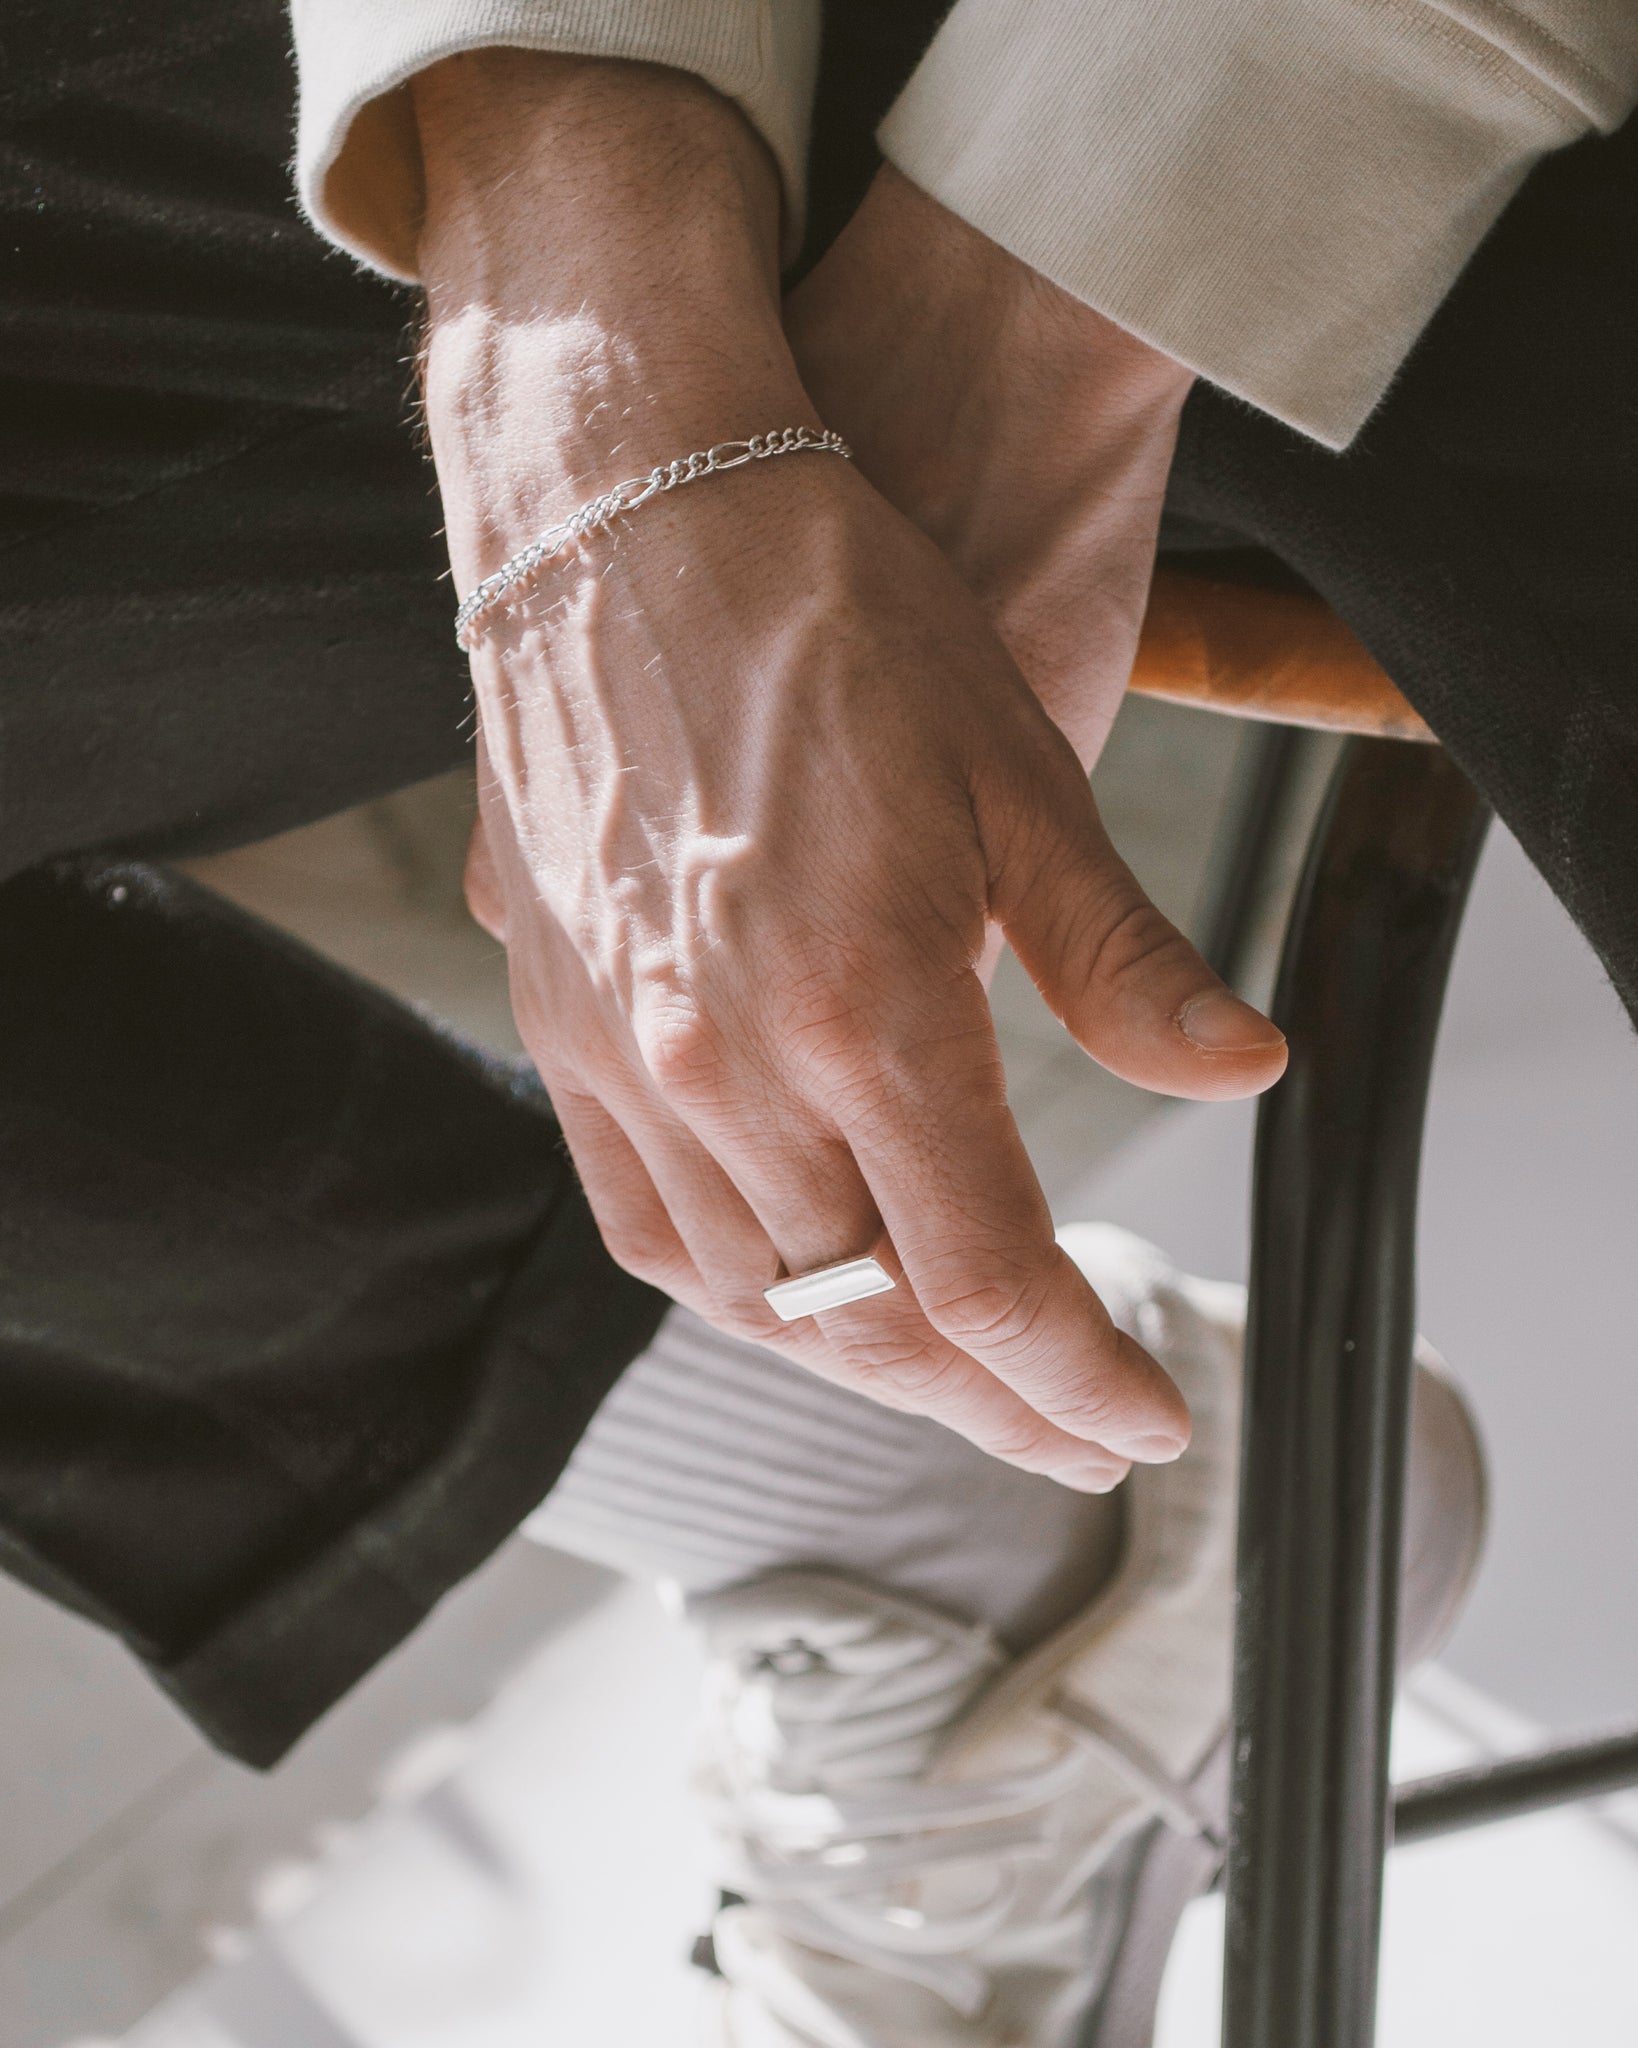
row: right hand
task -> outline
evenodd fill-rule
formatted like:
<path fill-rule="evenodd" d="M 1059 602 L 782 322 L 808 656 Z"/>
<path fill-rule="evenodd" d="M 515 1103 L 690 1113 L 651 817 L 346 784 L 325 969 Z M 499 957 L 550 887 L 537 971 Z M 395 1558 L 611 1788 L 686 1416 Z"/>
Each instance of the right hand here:
<path fill-rule="evenodd" d="M 486 760 L 472 902 L 508 948 L 518 1026 L 550 1092 L 614 1256 L 726 1329 L 787 1351 L 891 1405 L 929 1414 L 1011 1461 L 1101 1491 L 1135 1458 L 1174 1456 L 1188 1436 L 1184 1404 L 1160 1368 L 1112 1323 L 1054 1235 L 1010 1112 L 978 965 L 993 921 L 1087 1051 L 1139 1084 L 1193 1097 L 1242 1095 L 1269 1084 L 1284 1062 L 1279 1034 L 1220 985 L 1113 854 L 1072 753 L 936 549 L 835 456 L 795 455 L 686 487 L 585 546 L 487 627 L 473 665 Z M 492 53 L 429 73 L 416 91 L 429 172 L 427 405 L 458 579 L 464 587 L 612 478 L 713 441 L 813 419 L 779 330 L 769 168 L 737 114 L 689 80 L 638 68 Z M 904 1277 L 895 1292 L 790 1326 L 761 1300 L 774 1279 L 873 1250 Z"/>
<path fill-rule="evenodd" d="M 1131 674 L 1155 560 L 1157 534 L 1182 406 L 1194 381 L 1191 372 L 1115 326 L 947 209 L 888 164 L 882 167 L 853 219 L 786 304 L 785 326 L 802 376 L 826 422 L 849 439 L 864 474 L 936 543 L 970 589 L 1052 718 L 1090 771 L 1102 750 Z"/>

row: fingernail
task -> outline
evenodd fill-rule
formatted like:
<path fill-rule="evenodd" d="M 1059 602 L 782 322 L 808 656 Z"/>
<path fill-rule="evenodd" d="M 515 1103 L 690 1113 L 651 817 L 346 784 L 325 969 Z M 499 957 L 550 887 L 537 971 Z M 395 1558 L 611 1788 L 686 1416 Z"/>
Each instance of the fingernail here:
<path fill-rule="evenodd" d="M 1151 1463 L 1171 1462 L 1180 1456 L 1186 1447 L 1186 1441 L 1171 1434 L 1157 1433 L 1107 1441 L 1107 1448 L 1121 1456 L 1138 1462 Z"/>
<path fill-rule="evenodd" d="M 1073 1490 L 1099 1495 L 1113 1491 L 1126 1478 L 1129 1467 L 1123 1465 L 1117 1469 L 1105 1463 L 1092 1465 L 1075 1465 L 1053 1473 L 1052 1477 L 1059 1483 Z"/>
<path fill-rule="evenodd" d="M 1212 1052 L 1245 1052 L 1273 1048 L 1285 1042 L 1282 1034 L 1266 1017 L 1226 989 L 1217 989 L 1189 1001 L 1176 1019 L 1184 1036 L 1199 1049 Z"/>

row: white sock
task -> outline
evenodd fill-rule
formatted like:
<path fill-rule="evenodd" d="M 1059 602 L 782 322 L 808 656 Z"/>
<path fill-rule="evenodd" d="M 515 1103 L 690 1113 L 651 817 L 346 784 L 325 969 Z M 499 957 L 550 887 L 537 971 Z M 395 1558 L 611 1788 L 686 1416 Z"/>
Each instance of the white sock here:
<path fill-rule="evenodd" d="M 637 1576 L 674 1580 L 687 1592 L 711 1591 L 783 1565 L 814 1565 L 851 1572 L 990 1627 L 1015 1653 L 1035 1642 L 1084 1605 L 1112 1573 L 1120 1542 L 1120 1496 L 1088 1496 L 1000 1463 L 936 1423 L 891 1411 L 756 1346 L 723 1336 L 682 1308 L 672 1308 L 647 1351 L 630 1366 L 602 1405 L 551 1495 L 524 1527 L 532 1539 Z"/>

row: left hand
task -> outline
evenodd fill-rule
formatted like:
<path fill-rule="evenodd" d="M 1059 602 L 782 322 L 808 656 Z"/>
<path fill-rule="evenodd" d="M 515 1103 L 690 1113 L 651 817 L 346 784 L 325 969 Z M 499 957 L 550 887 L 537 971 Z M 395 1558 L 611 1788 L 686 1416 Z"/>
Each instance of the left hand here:
<path fill-rule="evenodd" d="M 838 241 L 786 303 L 786 332 L 820 418 L 846 436 L 870 481 L 937 543 L 978 598 L 1048 713 L 1089 769 L 1102 749 L 1129 677 L 1151 576 L 1159 517 L 1181 409 L 1193 375 L 1102 317 L 962 220 L 887 165 Z"/>

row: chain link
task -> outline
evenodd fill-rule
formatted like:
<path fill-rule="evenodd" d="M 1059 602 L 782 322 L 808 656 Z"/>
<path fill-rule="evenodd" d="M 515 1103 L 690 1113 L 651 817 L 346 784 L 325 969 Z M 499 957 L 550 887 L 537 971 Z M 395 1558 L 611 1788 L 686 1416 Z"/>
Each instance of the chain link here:
<path fill-rule="evenodd" d="M 802 426 L 777 430 L 743 440 L 721 442 L 617 484 L 526 545 L 471 591 L 456 613 L 455 633 L 458 644 L 469 652 L 476 645 L 478 623 L 506 596 L 543 564 L 564 553 L 587 533 L 607 526 L 656 497 L 710 475 L 750 463 L 799 452 L 829 452 L 851 460 L 851 448 L 833 431 Z"/>

